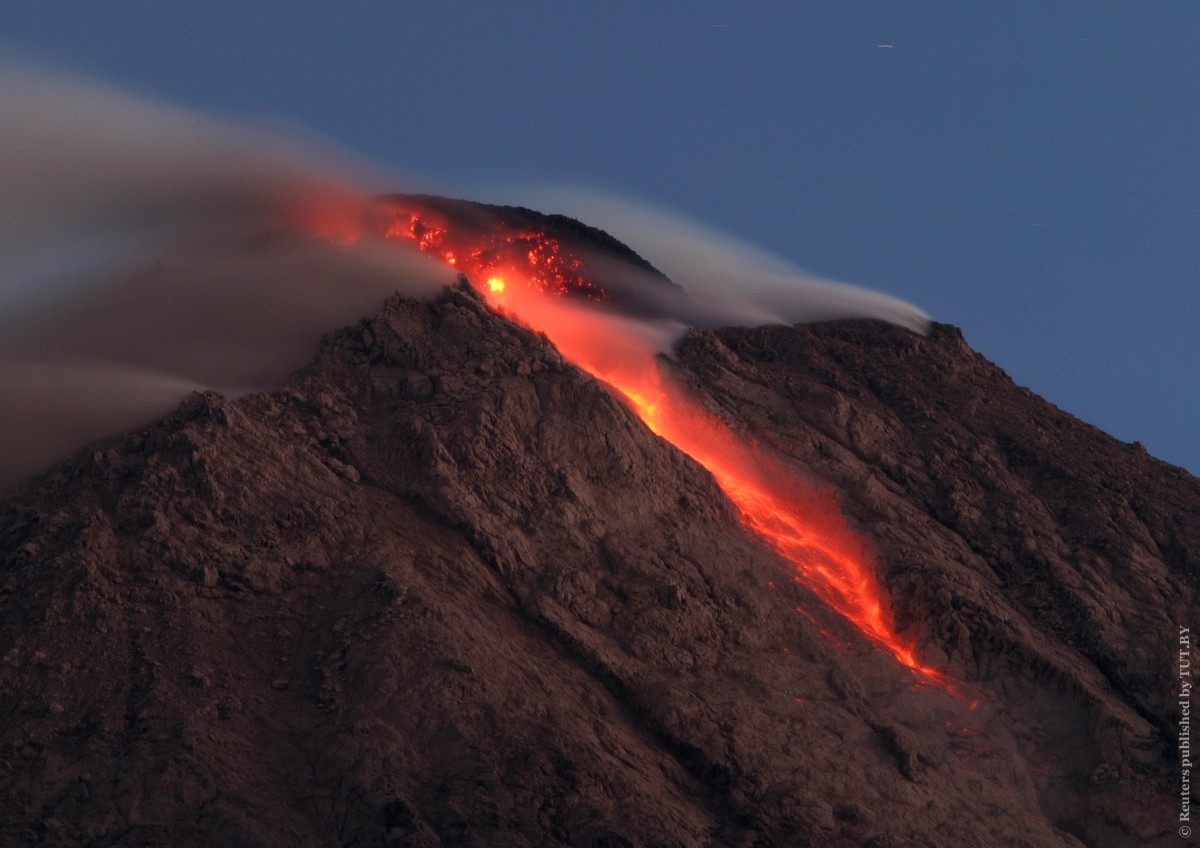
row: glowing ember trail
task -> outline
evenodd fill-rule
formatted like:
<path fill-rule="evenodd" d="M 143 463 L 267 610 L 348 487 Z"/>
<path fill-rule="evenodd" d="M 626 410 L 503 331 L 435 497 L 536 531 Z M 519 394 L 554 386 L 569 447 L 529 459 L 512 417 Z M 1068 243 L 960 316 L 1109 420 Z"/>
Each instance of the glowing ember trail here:
<path fill-rule="evenodd" d="M 605 290 L 582 274 L 583 261 L 565 251 L 556 239 L 543 231 L 513 232 L 497 220 L 493 228 L 456 234 L 447 221 L 425 210 L 396 207 L 395 216 L 382 227 L 386 237 L 408 242 L 463 272 L 469 280 L 486 281 L 485 296 L 493 306 L 547 336 L 568 360 L 618 391 L 647 426 L 707 469 L 739 512 L 742 523 L 794 566 L 795 576 L 881 648 L 929 681 L 954 691 L 944 673 L 920 664 L 911 646 L 898 637 L 887 618 L 882 591 L 875 580 L 863 545 L 849 528 L 830 497 L 812 488 L 777 460 L 736 436 L 726 423 L 708 413 L 665 378 L 658 365 L 657 352 L 635 322 L 549 294 L 570 295 L 601 303 L 610 302 Z"/>

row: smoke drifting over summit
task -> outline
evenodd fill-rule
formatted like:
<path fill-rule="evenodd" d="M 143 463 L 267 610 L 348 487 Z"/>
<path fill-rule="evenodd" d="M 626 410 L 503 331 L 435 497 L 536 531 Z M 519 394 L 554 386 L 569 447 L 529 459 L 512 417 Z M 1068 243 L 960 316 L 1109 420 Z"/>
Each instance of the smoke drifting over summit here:
<path fill-rule="evenodd" d="M 0 388 L 0 445 L 0 485 L 10 483 L 93 438 L 147 421 L 170 410 L 189 390 L 213 388 L 232 393 L 275 386 L 308 357 L 322 333 L 373 311 L 393 291 L 426 297 L 454 279 L 452 274 L 421 257 L 368 238 L 346 247 L 334 238 L 342 220 L 358 214 L 366 199 L 365 168 L 309 139 L 229 124 L 84 81 L 11 67 L 0 72 L 0 182 Z"/>
<path fill-rule="evenodd" d="M 760 248 L 652 206 L 595 191 L 556 189 L 514 190 L 539 208 L 553 208 L 600 228 L 637 249 L 676 282 L 682 285 L 688 296 L 672 304 L 673 317 L 692 326 L 709 329 L 734 325 L 790 324 L 846 318 L 875 318 L 923 333 L 929 328 L 929 315 L 909 303 L 883 293 L 853 285 L 817 278 Z"/>
<path fill-rule="evenodd" d="M 0 200 L 0 394 L 6 399 L 0 412 L 0 485 L 7 485 L 93 438 L 138 424 L 171 409 L 189 390 L 208 387 L 233 394 L 276 386 L 305 359 L 322 333 L 373 311 L 389 293 L 429 297 L 453 280 L 453 270 L 416 251 L 399 249 L 363 223 L 375 192 L 392 181 L 317 139 L 213 119 L 91 82 L 10 65 L 0 70 L 0 177 L 6 189 Z M 922 331 L 925 314 L 886 295 L 812 279 L 760 252 L 642 207 L 576 192 L 551 199 L 621 238 L 684 288 L 644 289 L 644 274 L 632 268 L 617 280 L 649 309 L 625 317 L 666 350 L 687 326 L 781 323 L 839 317 L 877 317 Z M 594 307 L 628 312 L 612 304 Z"/>

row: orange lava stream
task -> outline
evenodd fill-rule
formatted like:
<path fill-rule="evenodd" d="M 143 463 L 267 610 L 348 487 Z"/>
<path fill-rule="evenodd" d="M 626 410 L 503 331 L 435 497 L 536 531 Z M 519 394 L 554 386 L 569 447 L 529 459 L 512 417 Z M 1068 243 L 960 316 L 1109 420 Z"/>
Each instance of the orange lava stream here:
<path fill-rule="evenodd" d="M 710 415 L 662 375 L 654 348 L 633 322 L 550 295 L 574 294 L 600 303 L 608 300 L 607 292 L 581 275 L 582 262 L 562 251 L 557 241 L 543 233 L 489 233 L 483 243 L 469 243 L 463 234 L 455 237 L 443 222 L 430 223 L 419 213 L 403 209 L 385 230 L 386 237 L 410 243 L 439 258 L 477 282 L 490 304 L 529 327 L 546 335 L 566 359 L 616 390 L 651 431 L 673 444 L 709 471 L 738 511 L 742 524 L 793 566 L 796 580 L 803 583 L 877 645 L 928 681 L 952 692 L 954 688 L 944 673 L 919 663 L 912 646 L 897 635 L 886 615 L 883 593 L 874 576 L 865 547 L 847 525 L 830 494 L 812 487 L 778 460 L 737 436 L 724 421 Z"/>
<path fill-rule="evenodd" d="M 863 545 L 846 525 L 831 498 L 808 486 L 781 463 L 740 439 L 724 422 L 710 415 L 665 380 L 655 361 L 644 362 L 644 367 L 617 372 L 590 367 L 585 351 L 562 352 L 574 363 L 616 389 L 649 428 L 707 469 L 736 508 L 742 523 L 792 565 L 797 580 L 807 586 L 881 648 L 894 656 L 901 663 L 931 681 L 950 688 L 943 673 L 919 662 L 912 646 L 898 637 L 886 616 L 882 591 L 876 581 Z M 553 330 L 541 328 L 554 341 Z"/>

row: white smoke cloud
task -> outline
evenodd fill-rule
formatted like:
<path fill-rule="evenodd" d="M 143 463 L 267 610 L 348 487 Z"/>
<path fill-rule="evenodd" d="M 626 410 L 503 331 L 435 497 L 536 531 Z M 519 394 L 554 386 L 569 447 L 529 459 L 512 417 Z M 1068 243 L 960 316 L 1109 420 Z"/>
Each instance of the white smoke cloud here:
<path fill-rule="evenodd" d="M 591 190 L 554 188 L 516 188 L 511 192 L 535 208 L 553 209 L 606 231 L 626 243 L 685 289 L 687 298 L 662 297 L 661 306 L 676 319 L 701 329 L 735 325 L 787 324 L 848 318 L 877 318 L 924 334 L 931 319 L 922 310 L 900 299 L 862 287 L 816 278 L 765 250 L 652 206 Z"/>

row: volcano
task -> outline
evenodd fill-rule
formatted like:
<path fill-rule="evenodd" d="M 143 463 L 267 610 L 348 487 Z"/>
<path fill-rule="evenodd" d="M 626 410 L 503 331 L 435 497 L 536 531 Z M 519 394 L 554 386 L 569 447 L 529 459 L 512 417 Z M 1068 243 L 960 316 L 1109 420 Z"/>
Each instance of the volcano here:
<path fill-rule="evenodd" d="M 632 342 L 607 359 L 586 343 L 602 332 L 617 337 L 683 291 L 630 249 L 579 222 L 526 210 L 396 195 L 374 204 L 362 226 L 452 264 L 466 275 L 432 302 L 392 297 L 376 315 L 331 333 L 282 389 L 238 397 L 196 392 L 165 419 L 91 445 L 0 500 L 0 842 L 55 845 L 1106 846 L 1177 844 L 1181 819 L 1182 669 L 1200 584 L 1200 480 L 1102 433 L 1015 384 L 943 323 L 924 336 L 874 320 L 687 332 L 666 358 Z M 563 315 L 606 321 L 563 331 Z M 748 491 L 766 493 L 770 509 L 757 514 Z"/>

